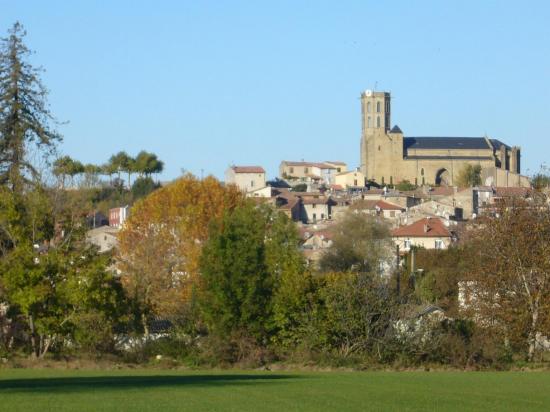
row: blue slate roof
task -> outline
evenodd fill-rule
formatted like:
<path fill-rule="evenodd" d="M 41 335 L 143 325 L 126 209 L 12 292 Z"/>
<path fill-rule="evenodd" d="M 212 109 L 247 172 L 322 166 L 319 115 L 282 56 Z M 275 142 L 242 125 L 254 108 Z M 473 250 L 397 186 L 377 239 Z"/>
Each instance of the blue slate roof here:
<path fill-rule="evenodd" d="M 447 149 L 451 150 L 456 149 L 490 149 L 484 137 L 406 137 L 404 140 L 404 149 Z"/>

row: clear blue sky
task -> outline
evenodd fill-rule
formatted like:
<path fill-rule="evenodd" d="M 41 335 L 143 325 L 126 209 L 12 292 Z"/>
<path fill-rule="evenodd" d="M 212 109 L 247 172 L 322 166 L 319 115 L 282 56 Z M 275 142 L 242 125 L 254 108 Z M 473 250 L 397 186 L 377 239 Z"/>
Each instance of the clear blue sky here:
<path fill-rule="evenodd" d="M 51 91 L 50 104 L 58 119 L 71 122 L 60 129 L 65 139 L 60 151 L 86 162 L 102 163 L 113 153 L 123 149 L 134 155 L 141 149 L 156 152 L 167 164 L 162 179 L 176 178 L 182 168 L 199 175 L 201 169 L 222 178 L 228 164 L 260 164 L 274 177 L 281 160 L 343 160 L 353 167 L 359 164 L 360 114 L 359 92 L 377 84 L 377 89 L 393 92 L 392 123 L 399 125 L 406 135 L 447 136 L 488 136 L 523 147 L 522 173 L 533 173 L 550 155 L 550 1 L 404 1 L 400 2 L 366 1 L 187 2 L 177 1 L 86 1 L 0 0 L 0 30 L 3 34 L 18 19 L 28 31 L 27 43 L 36 53 L 32 60 L 47 68 L 43 80 Z"/>

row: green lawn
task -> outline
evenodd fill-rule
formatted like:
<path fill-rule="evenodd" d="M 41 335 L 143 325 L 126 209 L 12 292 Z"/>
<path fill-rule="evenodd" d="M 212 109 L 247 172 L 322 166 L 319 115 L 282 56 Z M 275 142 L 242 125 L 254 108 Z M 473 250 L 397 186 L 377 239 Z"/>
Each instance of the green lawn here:
<path fill-rule="evenodd" d="M 196 372 L 161 370 L 77 371 L 62 370 L 0 369 L 0 411 L 210 411 L 214 410 L 235 411 L 313 411 L 336 410 L 346 411 L 385 410 L 432 410 L 503 411 L 550 410 L 550 373 L 490 372 L 325 372 L 313 373 L 209 371 Z"/>

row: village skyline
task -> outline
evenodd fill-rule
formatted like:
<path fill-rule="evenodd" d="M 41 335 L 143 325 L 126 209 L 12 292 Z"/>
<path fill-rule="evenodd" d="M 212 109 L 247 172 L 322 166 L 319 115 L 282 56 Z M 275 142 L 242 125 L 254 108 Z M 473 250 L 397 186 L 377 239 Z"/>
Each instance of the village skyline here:
<path fill-rule="evenodd" d="M 335 10 L 326 4 L 313 7 L 285 4 L 258 7 L 239 2 L 221 8 L 166 2 L 155 8 L 120 2 L 107 8 L 97 5 L 55 7 L 31 1 L 3 3 L 0 25 L 7 28 L 17 19 L 28 29 L 27 44 L 37 53 L 31 58 L 47 69 L 43 77 L 51 92 L 49 100 L 58 120 L 69 122 L 59 127 L 64 139 L 60 152 L 87 163 L 104 162 L 105 154 L 126 150 L 133 156 L 143 149 L 157 153 L 166 166 L 160 180 L 172 180 L 184 169 L 198 176 L 212 174 L 220 179 L 229 165 L 262 165 L 270 178 L 275 177 L 281 160 L 342 160 L 352 168 L 360 165 L 358 146 L 361 137 L 360 94 L 367 89 L 390 91 L 395 102 L 392 119 L 408 136 L 486 136 L 522 146 L 522 174 L 533 175 L 545 161 L 550 145 L 543 135 L 550 127 L 550 100 L 548 28 L 544 21 L 549 9 L 544 1 L 503 7 L 475 4 L 476 14 L 471 14 L 472 4 L 446 5 L 425 3 L 417 8 L 398 1 L 391 6 L 351 2 Z"/>

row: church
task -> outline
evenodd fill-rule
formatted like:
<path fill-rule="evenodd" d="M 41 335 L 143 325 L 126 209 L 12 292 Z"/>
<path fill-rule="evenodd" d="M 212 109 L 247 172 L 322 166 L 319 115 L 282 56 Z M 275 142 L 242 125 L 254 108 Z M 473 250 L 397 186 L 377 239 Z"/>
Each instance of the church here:
<path fill-rule="evenodd" d="M 468 164 L 481 166 L 482 184 L 486 186 L 515 187 L 529 185 L 529 178 L 521 175 L 520 150 L 519 146 L 510 146 L 496 139 L 485 137 L 407 137 L 397 125 L 391 127 L 391 93 L 367 90 L 361 94 L 362 132 L 360 148 L 361 158 L 361 170 L 367 180 L 382 185 L 393 185 L 405 180 L 417 185 L 454 185 L 460 172 Z"/>

